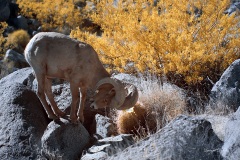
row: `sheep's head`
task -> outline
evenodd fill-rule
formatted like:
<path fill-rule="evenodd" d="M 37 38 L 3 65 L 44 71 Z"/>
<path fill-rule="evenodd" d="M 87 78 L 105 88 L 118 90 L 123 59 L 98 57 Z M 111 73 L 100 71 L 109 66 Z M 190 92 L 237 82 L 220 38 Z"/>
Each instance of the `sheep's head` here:
<path fill-rule="evenodd" d="M 92 103 L 91 103 L 90 107 L 96 109 L 108 107 L 113 108 L 117 108 L 115 109 L 121 110 L 130 108 L 135 105 L 138 99 L 138 93 L 137 88 L 133 85 L 125 83 L 123 83 L 120 81 L 116 79 L 110 78 L 104 78 L 97 83 L 96 87 L 95 94 L 92 99 Z"/>

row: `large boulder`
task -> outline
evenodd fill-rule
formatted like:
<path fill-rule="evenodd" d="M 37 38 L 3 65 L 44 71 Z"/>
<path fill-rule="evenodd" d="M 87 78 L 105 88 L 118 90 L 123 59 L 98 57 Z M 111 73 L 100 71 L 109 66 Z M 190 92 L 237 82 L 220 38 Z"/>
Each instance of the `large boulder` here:
<path fill-rule="evenodd" d="M 7 50 L 7 51 L 4 57 L 4 61 L 7 63 L 12 63 L 13 67 L 18 68 L 22 68 L 29 67 L 29 65 L 25 59 L 25 57 L 21 54 L 11 49 Z"/>
<path fill-rule="evenodd" d="M 27 20 L 24 16 L 20 15 L 17 17 L 17 24 L 16 25 L 18 29 L 21 29 L 28 30 L 28 18 Z"/>
<path fill-rule="evenodd" d="M 235 111 L 237 110 L 240 105 L 240 80 L 239 76 L 240 70 L 240 59 L 236 60 L 225 70 L 218 82 L 214 85 L 211 91 L 210 98 L 210 106 L 214 108 L 212 109 L 217 109 L 215 108 L 219 106 L 214 105 L 220 102 L 222 106 L 227 106 L 231 109 Z"/>
<path fill-rule="evenodd" d="M 0 3 L 0 22 L 7 21 L 10 15 L 9 0 L 1 0 Z"/>
<path fill-rule="evenodd" d="M 60 121 L 52 121 L 48 126 L 42 138 L 42 152 L 45 156 L 46 158 L 51 159 L 59 159 L 70 160 L 74 160 L 80 157 L 84 148 L 89 144 L 90 138 L 89 134 L 86 129 L 85 129 L 81 123 L 77 124 L 73 124 L 69 121 L 65 119 L 60 119 Z"/>
<path fill-rule="evenodd" d="M 100 135 L 102 138 L 106 138 L 111 136 L 115 134 L 116 134 L 117 130 L 116 132 L 116 127 L 114 126 L 113 121 L 109 118 L 105 116 L 99 115 L 101 114 L 96 114 L 95 118 L 96 122 L 96 134 Z"/>
<path fill-rule="evenodd" d="M 23 159 L 36 159 L 40 156 L 41 142 L 41 138 L 46 128 L 48 123 L 48 119 L 46 114 L 38 98 L 34 92 L 30 88 L 27 83 L 31 73 L 29 69 L 25 69 L 27 70 L 22 70 L 23 73 L 13 73 L 6 77 L 0 80 L 0 138 L 0 159 L 8 159 L 12 160 Z"/>
<path fill-rule="evenodd" d="M 33 71 L 31 67 L 27 67 L 27 68 L 20 69 L 12 73 L 5 77 L 0 80 L 0 86 L 9 85 L 16 84 L 14 83 L 19 83 L 27 86 L 31 88 L 33 84 L 34 78 L 35 78 L 33 74 Z"/>
<path fill-rule="evenodd" d="M 212 127 L 212 128 L 214 132 L 221 141 L 224 141 L 225 135 L 225 129 L 227 125 L 228 119 L 229 121 L 229 116 L 223 115 L 217 115 L 203 114 L 205 115 L 201 115 L 197 116 L 197 117 L 205 119 L 211 123 Z"/>
<path fill-rule="evenodd" d="M 219 151 L 223 144 L 214 133 L 210 123 L 204 119 L 195 117 L 183 116 L 183 115 L 178 117 L 158 132 L 155 134 L 129 147 L 123 151 L 113 157 L 109 158 L 113 160 L 122 159 L 146 159 L 150 160 L 161 159 L 184 160 L 200 159 L 209 160 L 217 160 L 222 159 L 220 155 Z"/>
<path fill-rule="evenodd" d="M 29 65 L 26 61 L 23 55 L 11 49 L 8 49 L 6 53 L 3 60 L 1 61 L 0 62 L 0 78 L 4 77 L 9 74 L 17 70 L 22 68 L 29 67 Z"/>
<path fill-rule="evenodd" d="M 240 122 L 240 109 L 238 109 L 229 119 L 229 120 L 226 125 L 225 132 L 224 145 L 223 145 L 221 153 L 224 158 L 224 159 L 229 160 L 235 160 L 240 159 L 240 128 L 239 130 Z"/>
<path fill-rule="evenodd" d="M 107 159 L 107 157 L 111 156 L 123 150 L 128 147 L 128 146 L 133 145 L 134 141 L 133 136 L 130 134 L 123 134 L 113 137 L 109 137 L 102 139 L 98 140 L 93 146 L 86 151 L 86 154 L 83 155 L 81 159 L 82 160 L 102 160 Z"/>

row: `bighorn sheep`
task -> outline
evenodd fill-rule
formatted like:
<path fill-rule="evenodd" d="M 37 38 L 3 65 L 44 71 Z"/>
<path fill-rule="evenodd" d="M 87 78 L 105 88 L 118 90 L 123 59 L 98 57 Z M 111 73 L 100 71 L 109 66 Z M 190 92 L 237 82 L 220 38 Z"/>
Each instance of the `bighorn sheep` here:
<path fill-rule="evenodd" d="M 110 107 L 120 109 L 124 109 L 132 107 L 136 102 L 138 98 L 138 93 L 136 87 L 132 85 L 124 83 L 118 80 L 111 78 L 109 73 L 105 69 L 100 61 L 96 52 L 91 46 L 62 34 L 53 32 L 42 32 L 34 36 L 30 41 L 26 47 L 24 54 L 27 61 L 33 69 L 38 83 L 37 94 L 49 118 L 54 119 L 65 116 L 65 113 L 60 110 L 57 106 L 51 89 L 52 78 L 57 78 L 64 79 L 70 82 L 70 87 L 72 98 L 70 117 L 72 123 L 76 123 L 78 118 L 79 118 L 82 123 L 84 121 L 83 112 L 87 89 L 93 90 L 96 89 L 97 91 L 93 98 L 93 102 L 90 106 L 94 108 Z M 81 94 L 81 102 L 78 108 L 77 107 L 78 101 L 80 100 L 79 95 L 79 87 Z M 51 107 L 48 104 L 46 100 L 46 96 L 48 97 Z"/>

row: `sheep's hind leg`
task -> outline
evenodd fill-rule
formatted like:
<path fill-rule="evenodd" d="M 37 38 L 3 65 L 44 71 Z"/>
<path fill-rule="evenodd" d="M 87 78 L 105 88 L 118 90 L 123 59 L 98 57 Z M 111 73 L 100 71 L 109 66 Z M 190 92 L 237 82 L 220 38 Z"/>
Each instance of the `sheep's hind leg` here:
<path fill-rule="evenodd" d="M 81 101 L 79 107 L 78 112 L 77 116 L 78 114 L 78 118 L 83 124 L 84 122 L 84 115 L 83 115 L 86 98 L 86 96 L 87 92 L 86 94 L 87 90 L 85 88 L 81 87 Z"/>
<path fill-rule="evenodd" d="M 76 83 L 71 83 L 70 81 L 70 88 L 72 96 L 72 101 L 71 105 L 70 118 L 72 123 L 77 123 L 77 105 L 79 101 L 79 90 L 78 85 L 74 84 Z"/>
<path fill-rule="evenodd" d="M 47 96 L 52 107 L 52 109 L 56 116 L 60 117 L 64 117 L 65 115 L 65 113 L 60 110 L 57 106 L 56 101 L 55 103 L 54 98 L 51 87 L 52 85 L 52 80 L 47 78 L 45 80 L 45 92 Z"/>
<path fill-rule="evenodd" d="M 45 83 L 45 76 L 46 75 L 37 73 L 35 74 L 38 82 L 37 91 L 37 95 L 39 98 L 48 116 L 48 118 L 56 120 L 54 119 L 58 119 L 58 118 L 53 112 L 51 108 L 48 104 L 46 100 L 45 91 L 44 93 Z"/>

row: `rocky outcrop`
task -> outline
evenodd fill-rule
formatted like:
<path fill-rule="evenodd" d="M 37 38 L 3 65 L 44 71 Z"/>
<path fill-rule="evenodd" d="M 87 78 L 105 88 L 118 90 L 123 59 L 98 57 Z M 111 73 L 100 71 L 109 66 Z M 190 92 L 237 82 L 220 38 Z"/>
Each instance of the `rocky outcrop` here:
<path fill-rule="evenodd" d="M 87 150 L 86 154 L 82 156 L 81 160 L 100 160 L 107 159 L 107 157 L 111 156 L 123 150 L 129 146 L 134 144 L 134 142 L 133 138 L 131 134 L 122 134 L 114 137 L 110 137 L 98 140 L 92 147 Z"/>
<path fill-rule="evenodd" d="M 8 19 L 10 15 L 9 0 L 1 0 L 0 3 L 0 22 L 2 22 L 8 20 Z"/>
<path fill-rule="evenodd" d="M 225 128 L 229 119 L 229 116 L 218 115 L 214 115 L 204 114 L 205 115 L 200 115 L 196 117 L 201 118 L 206 120 L 210 122 L 212 126 L 212 128 L 214 132 L 221 141 L 224 141 L 225 133 Z"/>
<path fill-rule="evenodd" d="M 50 122 L 45 113 L 41 104 L 32 88 L 36 88 L 36 84 L 34 84 L 34 77 L 31 68 L 25 68 L 16 71 L 0 80 L 0 159 L 77 159 L 90 160 L 94 159 L 98 160 L 103 159 L 163 159 L 184 160 L 199 159 L 210 160 L 229 159 L 239 159 L 239 135 L 238 131 L 240 111 L 237 111 L 227 124 L 228 117 L 214 116 L 196 116 L 192 117 L 182 115 L 172 121 L 166 126 L 156 133 L 143 140 L 135 143 L 131 135 L 121 135 L 113 137 L 107 137 L 112 135 L 111 128 L 111 120 L 101 115 L 106 114 L 97 115 L 98 111 L 91 110 L 89 106 L 89 101 L 86 102 L 86 106 L 84 114 L 86 121 L 84 125 L 78 124 L 71 124 L 68 120 L 68 118 Z M 71 101 L 71 95 L 68 83 L 56 83 L 53 87 L 53 92 L 58 106 L 69 114 Z M 92 142 L 92 137 L 96 132 L 99 136 L 96 142 Z M 124 80 L 128 81 L 128 77 L 124 75 Z M 137 83 L 136 79 L 131 79 L 130 81 Z M 88 148 L 83 148 L 87 145 L 92 145 Z M 86 149 L 86 153 L 81 152 Z M 103 137 L 107 138 L 101 139 Z"/>
<path fill-rule="evenodd" d="M 3 60 L 1 61 L 0 62 L 0 78 L 4 77 L 13 72 L 17 70 L 22 68 L 29 67 L 29 65 L 26 61 L 23 55 L 11 49 L 8 49 L 6 53 Z"/>
<path fill-rule="evenodd" d="M 240 8 L 240 2 L 238 1 L 232 1 L 232 2 L 226 11 L 224 11 L 225 14 L 229 14 L 229 15 L 239 10 Z"/>
<path fill-rule="evenodd" d="M 157 133 L 129 147 L 122 152 L 119 153 L 113 157 L 108 158 L 112 160 L 123 159 L 146 159 L 150 160 L 161 159 L 186 160 L 198 159 L 211 160 L 217 160 L 222 159 L 219 151 L 223 144 L 214 133 L 211 126 L 210 122 L 200 118 L 196 118 L 187 116 L 180 116 L 174 120 Z"/>
<path fill-rule="evenodd" d="M 16 25 L 17 29 L 21 29 L 28 30 L 28 18 L 27 20 L 24 16 L 20 15 L 19 15 L 16 20 Z"/>
<path fill-rule="evenodd" d="M 27 68 L 29 69 L 24 69 L 19 72 L 13 73 L 6 77 L 0 80 L 0 124 L 0 159 L 15 159 L 13 160 L 22 159 L 38 159 L 41 147 L 41 138 L 46 128 L 48 123 L 48 119 L 38 98 L 28 85 L 28 81 L 32 81 L 29 78 L 31 74 L 31 69 Z"/>
<path fill-rule="evenodd" d="M 61 119 L 58 121 L 52 121 L 48 126 L 44 133 L 43 137 L 42 138 L 42 151 L 43 155 L 49 159 L 57 159 L 72 160 L 76 159 L 80 157 L 85 146 L 89 143 L 90 139 L 89 133 L 87 131 L 83 126 L 81 123 L 77 124 L 73 124 L 69 121 L 65 119 Z"/>
<path fill-rule="evenodd" d="M 4 62 L 8 63 L 5 65 L 12 65 L 12 67 L 20 69 L 21 68 L 29 67 L 29 65 L 25 59 L 23 55 L 11 49 L 7 50 L 7 51 L 4 57 Z"/>
<path fill-rule="evenodd" d="M 96 134 L 100 135 L 103 138 L 111 137 L 112 135 L 116 134 L 116 129 L 111 119 L 107 117 L 103 116 L 99 114 L 96 114 L 95 118 L 96 122 Z"/>
<path fill-rule="evenodd" d="M 240 80 L 239 76 L 240 70 L 240 59 L 236 60 L 225 70 L 218 82 L 214 85 L 211 91 L 210 100 L 210 106 L 214 109 L 216 109 L 216 104 L 220 102 L 222 106 L 227 106 L 231 109 L 235 111 L 237 110 L 240 105 Z"/>
<path fill-rule="evenodd" d="M 223 145 L 221 153 L 224 158 L 224 159 L 229 160 L 235 160 L 240 159 L 240 128 L 239 130 L 240 122 L 240 109 L 238 109 L 229 119 L 229 120 L 226 125 L 225 132 L 224 145 Z"/>
<path fill-rule="evenodd" d="M 0 86 L 5 86 L 3 85 L 8 86 L 9 84 L 9 86 L 16 83 L 19 83 L 29 87 L 32 88 L 33 82 L 35 77 L 34 77 L 32 68 L 28 67 L 29 68 L 24 68 L 16 71 L 5 77 L 0 80 Z"/>

